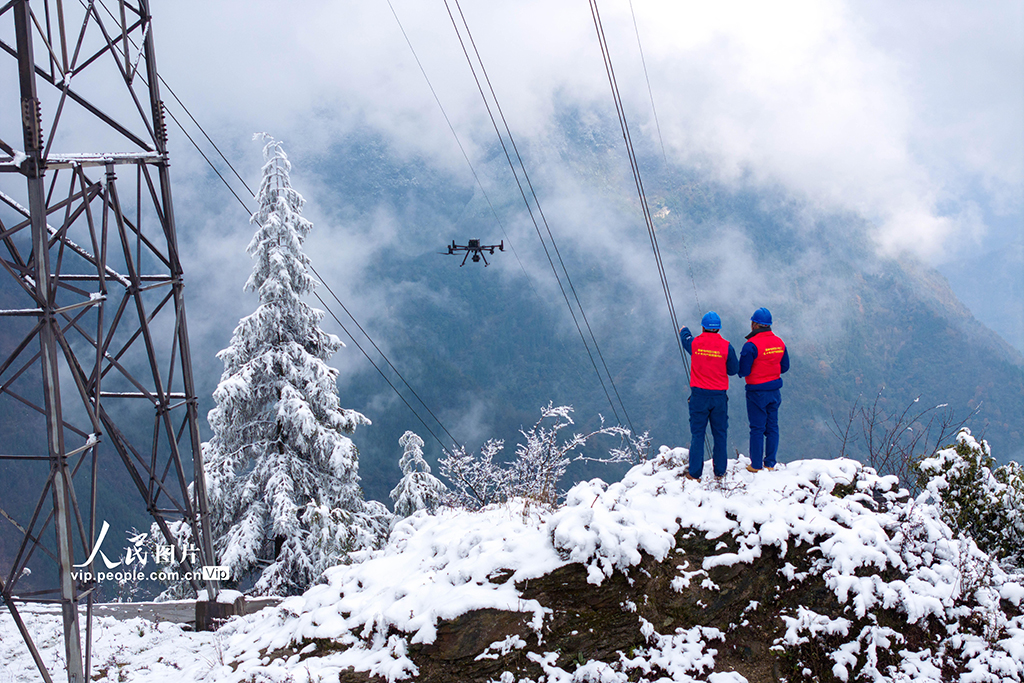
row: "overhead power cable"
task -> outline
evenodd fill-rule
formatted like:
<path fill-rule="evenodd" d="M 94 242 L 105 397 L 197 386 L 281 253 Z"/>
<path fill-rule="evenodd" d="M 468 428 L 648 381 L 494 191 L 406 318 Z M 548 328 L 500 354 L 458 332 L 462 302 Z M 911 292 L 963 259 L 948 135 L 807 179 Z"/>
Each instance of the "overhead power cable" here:
<path fill-rule="evenodd" d="M 448 0 L 443 0 L 482 99 L 536 231 L 566 303 L 616 420 L 621 420 L 590 347 L 592 342 L 606 374 L 632 433 L 636 433 L 592 329 L 584 309 L 569 275 L 551 230 L 503 112 L 488 74 L 458 0 L 453 0 L 464 28 L 460 28 Z M 549 239 L 560 264 L 565 281 L 568 285 L 591 339 L 589 344 L 580 323 L 541 231 L 537 215 L 543 223 Z M 491 101 L 487 97 L 466 43 L 467 37 L 490 93 Z M 493 111 L 496 110 L 504 128 L 504 136 Z M 529 189 L 530 198 L 523 186 L 524 181 Z M 491 100 L 495 103 L 492 111 Z M 532 207 L 536 205 L 536 215 Z M 516 162 L 511 158 L 514 153 Z M 534 200 L 531 206 L 530 197 Z M 464 29 L 466 38 L 462 34 Z"/>
<path fill-rule="evenodd" d="M 589 0 L 592 15 L 606 71 L 611 88 L 616 111 L 620 125 L 643 214 L 654 254 L 673 329 L 673 335 L 677 342 L 681 358 L 689 377 L 689 365 L 678 332 L 680 328 L 676 315 L 667 274 L 661 254 L 656 232 L 644 189 L 635 151 L 631 138 L 620 93 L 617 84 L 596 0 Z"/>
<path fill-rule="evenodd" d="M 388 0 L 389 7 L 417 65 L 459 148 L 496 221 L 525 273 L 525 269 L 518 255 L 512 247 L 512 243 L 470 159 L 443 105 L 440 100 L 412 43 L 392 3 Z"/>
<path fill-rule="evenodd" d="M 389 7 L 417 65 L 457 144 L 494 218 L 517 261 L 531 289 L 538 298 L 543 299 L 533 283 L 533 279 L 525 267 L 513 243 L 496 211 L 482 182 L 434 87 L 391 1 L 388 0 Z M 558 341 L 568 357 L 569 353 L 562 340 L 558 337 Z M 577 366 L 573 364 L 573 368 L 582 383 L 583 379 Z"/>
<path fill-rule="evenodd" d="M 388 364 L 391 368 L 399 377 L 405 385 L 429 414 L 438 424 L 441 428 L 448 436 L 457 447 L 461 447 L 461 445 L 458 441 L 445 427 L 441 421 L 430 409 L 425 402 L 421 399 L 419 395 L 407 381 L 398 369 L 390 361 L 387 356 L 373 340 L 335 293 L 331 287 L 327 283 L 320 275 L 316 269 L 310 264 L 310 269 L 331 295 L 337 303 L 338 303 L 364 336 L 368 339 L 375 349 Z M 342 325 L 342 329 L 347 333 L 362 351 L 362 349 L 351 334 Z M 317 299 L 327 307 L 326 303 L 317 295 Z M 332 313 L 331 314 L 337 321 L 337 317 Z M 369 356 L 364 352 L 368 359 Z M 384 376 L 382 371 L 380 375 Z M 409 405 L 407 401 L 405 405 Z M 380 372 L 379 367 L 377 372 Z M 426 423 L 423 424 L 426 428 Z M 339 321 L 338 321 L 341 326 L 340 319 Z M 391 385 L 390 381 L 387 382 Z M 409 406 L 411 410 L 413 408 Z M 427 428 L 429 432 L 429 427 L 427 427 Z M 400 392 L 399 395 L 401 397 Z"/>
<path fill-rule="evenodd" d="M 664 162 L 668 163 L 666 150 L 663 138 L 654 98 L 639 31 L 638 24 L 634 10 L 632 0 L 629 0 L 629 4 L 640 56 L 657 131 Z M 699 299 L 695 278 L 686 240 L 682 240 L 682 245 L 690 279 L 692 284 L 698 312 L 703 312 Z"/>
<path fill-rule="evenodd" d="M 433 412 L 380 348 L 310 263 L 310 268 L 319 281 L 327 289 L 360 331 L 364 335 L 428 413 L 448 436 L 457 448 L 462 446 Z M 452 453 L 430 428 L 417 411 L 394 385 L 377 364 L 340 320 L 329 305 L 314 291 L 315 297 L 338 324 L 345 333 L 410 410 L 446 453 Z M 173 114 L 167 112 L 178 126 L 246 212 L 250 217 L 252 213 L 243 199 L 239 196 L 212 162 Z M 179 104 L 208 140 L 212 141 L 181 100 L 175 97 Z M 249 189 L 231 163 L 214 144 L 222 159 L 251 193 Z"/>
<path fill-rule="evenodd" d="M 632 0 L 628 0 L 639 52 L 647 86 L 659 140 L 664 160 L 667 164 L 667 155 L 663 139 L 652 90 L 641 41 L 637 22 Z"/>
<path fill-rule="evenodd" d="M 646 225 L 657 265 L 673 329 L 673 336 L 676 341 L 687 379 L 690 377 L 690 369 L 679 331 L 680 326 L 676 315 L 667 274 L 662 257 L 653 220 L 645 193 L 635 149 L 633 145 L 620 92 L 618 87 L 604 30 L 596 0 L 589 0 L 592 15 L 615 106 Z M 705 450 L 710 456 L 712 451 L 709 437 L 705 435 Z M 695 299 L 697 297 L 697 289 L 691 268 L 690 276 L 693 283 Z M 702 312 L 697 298 L 698 315 Z M 637 37 L 639 43 L 639 34 L 637 30 Z"/>
<path fill-rule="evenodd" d="M 420 421 L 423 426 L 430 434 L 441 446 L 441 447 L 447 454 L 452 455 L 452 454 L 444 445 L 439 438 L 421 417 L 415 409 L 405 398 L 375 362 L 370 357 L 351 333 L 345 326 L 338 317 L 318 293 L 314 292 L 314 297 L 318 300 L 346 334 L 353 342 L 370 362 L 373 366 L 387 383 L 416 417 Z M 431 411 L 427 408 L 428 411 L 434 418 L 445 432 L 452 440 L 455 443 L 456 447 L 460 447 L 460 445 L 450 434 L 441 422 L 435 417 Z M 317 276 L 320 280 L 330 292 L 330 288 Z M 371 339 L 368 335 L 366 339 Z M 377 348 L 375 343 L 373 347 Z M 371 340 L 370 340 L 373 345 L 372 338 Z M 359 326 L 357 321 L 356 325 Z M 419 399 L 418 395 L 415 396 Z M 354 317 L 352 321 L 355 321 Z M 420 400 L 422 404 L 422 400 L 420 399 Z M 365 334 L 365 330 L 363 333 Z"/>

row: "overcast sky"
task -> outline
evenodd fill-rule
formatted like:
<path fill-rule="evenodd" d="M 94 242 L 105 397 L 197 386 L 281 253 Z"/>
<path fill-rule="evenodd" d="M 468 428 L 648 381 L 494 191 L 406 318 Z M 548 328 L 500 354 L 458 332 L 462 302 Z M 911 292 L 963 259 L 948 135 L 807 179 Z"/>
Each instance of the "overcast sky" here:
<path fill-rule="evenodd" d="M 708 172 L 722 182 L 779 188 L 823 211 L 852 211 L 873 223 L 878 249 L 892 253 L 908 250 L 950 274 L 955 289 L 979 317 L 1024 351 L 1024 300 L 1004 280 L 994 293 L 984 274 L 1008 268 L 1005 246 L 1020 240 L 1024 221 L 1024 3 L 1017 1 L 943 1 L 671 2 L 632 0 L 669 161 Z M 389 141 L 393 152 L 426 159 L 472 184 L 468 169 L 403 37 L 387 1 L 176 0 L 154 3 L 160 68 L 165 77 L 248 177 L 255 181 L 261 161 L 251 132 L 266 130 L 285 142 L 315 223 L 330 191 L 303 161 L 355 130 L 376 130 Z M 463 0 L 462 7 L 513 132 L 522 140 L 544 140 L 557 98 L 613 113 L 588 2 L 540 0 L 505 2 Z M 496 141 L 442 0 L 391 2 L 469 155 L 475 160 Z M 657 135 L 628 0 L 601 0 L 600 9 L 633 134 L 654 146 Z M 191 197 L 190 181 L 206 177 L 202 162 L 179 136 L 175 157 L 178 197 Z M 215 237 L 224 249 L 237 249 L 250 230 L 240 221 L 236 237 Z M 375 240 L 397 239 L 401 229 L 383 224 L 374 228 Z M 355 243 L 350 258 L 352 277 L 368 252 Z M 225 194 L 223 233 L 239 217 Z M 224 272 L 224 288 L 244 275 Z M 508 176 L 489 179 L 497 185 L 512 183 Z"/>
<path fill-rule="evenodd" d="M 939 266 L 957 258 L 980 256 L 1020 239 L 1024 213 L 1024 2 L 838 1 L 720 3 L 632 0 L 668 156 L 673 163 L 698 166 L 723 181 L 779 187 L 823 210 L 851 210 L 873 222 L 880 250 L 908 250 Z M 471 181 L 460 152 L 416 64 L 386 0 L 367 2 L 246 0 L 209 2 L 155 2 L 161 72 L 252 179 L 261 163 L 250 133 L 265 130 L 286 141 L 315 213 L 317 175 L 300 161 L 359 128 L 383 133 L 397 153 L 423 157 Z M 514 133 L 522 139 L 542 138 L 551 121 L 555 97 L 613 111 L 587 2 L 539 0 L 500 3 L 464 0 L 462 7 Z M 443 2 L 391 1 L 455 128 L 473 159 L 495 140 Z M 655 128 L 628 0 L 606 0 L 599 5 L 633 132 L 654 144 Z M 187 149 L 177 148 L 178 184 L 205 163 Z M 953 281 L 967 300 L 979 289 L 970 282 Z M 1024 302 L 1007 301 L 1017 317 L 1024 317 Z"/>
<path fill-rule="evenodd" d="M 632 0 L 669 159 L 678 164 L 697 165 L 723 179 L 780 186 L 818 207 L 852 209 L 877 225 L 876 237 L 883 249 L 909 249 L 938 264 L 953 250 L 998 246 L 1020 235 L 1024 201 L 1024 4 L 1017 0 L 958 1 L 942 0 L 811 0 L 804 2 L 696 2 Z M 260 164 L 250 134 L 265 130 L 284 141 L 297 160 L 360 128 L 381 132 L 399 154 L 419 155 L 465 175 L 463 160 L 407 46 L 387 0 L 155 0 L 157 56 L 162 75 L 251 179 Z M 582 0 L 523 0 L 516 2 L 464 0 L 462 6 L 511 126 L 520 139 L 540 138 L 550 123 L 555 99 L 612 110 L 588 4 Z M 453 124 L 473 158 L 495 141 L 442 0 L 391 0 Z M 628 0 L 602 0 L 601 11 L 634 136 L 656 136 Z M 178 184 L 195 180 L 203 163 L 179 137 L 173 151 Z"/>
<path fill-rule="evenodd" d="M 673 161 L 701 164 L 725 180 L 743 178 L 783 186 L 823 206 L 853 208 L 877 224 L 880 243 L 888 248 L 913 250 L 938 263 L 953 242 L 1009 239 L 993 232 L 992 218 L 1012 216 L 1019 230 L 1024 182 L 1024 2 L 862 2 L 718 3 L 633 1 L 665 142 Z M 256 130 L 267 130 L 287 142 L 293 158 L 366 124 L 388 134 L 396 148 L 454 166 L 464 163 L 400 32 L 386 0 L 368 2 L 243 0 L 217 1 L 154 2 L 160 70 L 196 115 L 234 150 Z M 587 2 L 524 1 L 500 3 L 465 0 L 462 5 L 513 130 L 526 138 L 548 126 L 554 94 L 611 107 Z M 493 139 L 443 2 L 392 1 L 457 131 L 472 154 Z M 600 5 L 620 85 L 636 130 L 655 135 L 628 0 L 607 0 Z"/>
<path fill-rule="evenodd" d="M 948 1 L 667 2 L 632 0 L 669 162 L 700 169 L 722 182 L 778 188 L 822 211 L 852 211 L 871 222 L 879 250 L 913 252 L 935 265 L 995 253 L 1020 237 L 1024 218 L 1024 4 L 1018 0 Z M 314 222 L 325 214 L 331 188 L 307 161 L 355 131 L 374 131 L 388 141 L 392 152 L 445 169 L 471 187 L 470 173 L 408 47 L 387 0 L 155 0 L 157 61 L 164 77 L 253 186 L 262 160 L 251 134 L 266 130 L 283 141 L 296 166 L 296 187 L 306 195 Z M 587 1 L 579 0 L 463 0 L 462 7 L 517 139 L 544 142 L 557 101 L 611 114 L 612 105 Z M 496 142 L 442 0 L 391 0 L 469 156 L 477 161 Z M 229 194 L 212 195 L 205 162 L 172 130 L 173 176 L 185 240 L 201 206 L 207 214 L 199 258 L 243 247 L 251 231 Z M 657 135 L 628 0 L 601 0 L 601 12 L 633 135 L 654 148 Z M 372 228 L 378 240 L 398 240 L 400 229 L 384 220 Z M 486 181 L 507 187 L 511 178 L 494 176 Z M 1021 300 L 1003 303 L 1023 317 Z M 366 253 L 353 244 L 353 267 Z M 170 111 L 180 111 L 165 91 Z"/>

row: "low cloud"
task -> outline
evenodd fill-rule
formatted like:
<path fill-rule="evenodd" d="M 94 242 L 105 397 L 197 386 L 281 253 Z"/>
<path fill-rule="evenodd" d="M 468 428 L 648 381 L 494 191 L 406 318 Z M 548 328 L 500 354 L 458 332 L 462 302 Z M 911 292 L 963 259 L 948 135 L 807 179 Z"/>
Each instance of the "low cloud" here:
<path fill-rule="evenodd" d="M 969 5 L 957 3 L 855 4 L 835 0 L 827 2 L 692 4 L 634 3 L 665 145 L 674 163 L 700 167 L 724 183 L 749 182 L 784 188 L 824 211 L 852 211 L 871 222 L 880 248 L 934 257 L 953 239 L 978 232 L 977 221 L 965 223 L 961 204 L 979 199 L 1002 211 L 1019 211 L 1024 165 L 1020 80 L 1024 67 L 1024 14 L 1015 2 Z M 185 1 L 156 8 L 162 70 L 205 122 L 231 139 L 265 128 L 286 141 L 295 156 L 320 151 L 366 125 L 385 136 L 394 154 L 421 157 L 472 182 L 461 156 L 387 4 L 304 3 L 302 13 L 268 0 L 209 3 Z M 535 0 L 508 5 L 468 1 L 461 4 L 510 124 L 524 146 L 543 140 L 560 105 L 569 102 L 611 113 L 611 103 L 590 16 L 585 7 Z M 494 145 L 493 133 L 444 7 L 397 0 L 393 4 L 466 150 L 477 163 Z M 655 150 L 657 137 L 628 5 L 604 2 L 604 24 L 633 130 L 641 144 Z M 506 172 L 496 182 L 512 183 Z"/>

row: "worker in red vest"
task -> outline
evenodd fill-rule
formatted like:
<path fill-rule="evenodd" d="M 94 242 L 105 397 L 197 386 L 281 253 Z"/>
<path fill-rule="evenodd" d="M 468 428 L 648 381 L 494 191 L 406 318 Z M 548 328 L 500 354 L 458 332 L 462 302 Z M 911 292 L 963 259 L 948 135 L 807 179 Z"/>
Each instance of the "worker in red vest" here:
<path fill-rule="evenodd" d="M 703 457 L 706 428 L 710 421 L 713 440 L 713 468 L 716 478 L 725 475 L 727 464 L 728 390 L 728 376 L 737 374 L 738 362 L 733 346 L 720 335 L 721 321 L 719 315 L 712 311 L 704 315 L 701 322 L 703 332 L 695 339 L 686 326 L 679 331 L 684 349 L 692 356 L 690 382 L 691 394 L 688 400 L 691 435 L 688 470 L 685 476 L 689 479 L 700 479 L 703 469 Z"/>
<path fill-rule="evenodd" d="M 746 379 L 746 395 L 748 418 L 750 428 L 749 471 L 756 472 L 762 469 L 773 470 L 776 465 L 779 440 L 778 411 L 781 401 L 782 374 L 788 371 L 790 364 L 788 351 L 784 342 L 771 331 L 772 317 L 768 309 L 763 307 L 756 310 L 751 318 L 751 333 L 746 336 L 747 341 L 742 348 L 739 361 L 739 376 Z"/>

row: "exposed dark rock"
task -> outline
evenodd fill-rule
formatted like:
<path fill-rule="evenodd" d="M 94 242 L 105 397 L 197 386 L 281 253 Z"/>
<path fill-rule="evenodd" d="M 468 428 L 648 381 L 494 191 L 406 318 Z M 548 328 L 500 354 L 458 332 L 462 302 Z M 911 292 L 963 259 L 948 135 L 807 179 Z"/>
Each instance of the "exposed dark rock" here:
<path fill-rule="evenodd" d="M 738 551 L 737 541 L 729 536 L 711 539 L 684 528 L 675 535 L 676 546 L 661 562 L 648 555 L 626 571 L 618 571 L 598 585 L 588 583 L 585 565 L 567 564 L 544 576 L 516 584 L 524 600 L 536 600 L 547 609 L 540 634 L 532 632 L 530 613 L 489 609 L 473 611 L 438 625 L 435 643 L 410 647 L 410 656 L 420 671 L 417 680 L 439 683 L 483 683 L 500 680 L 502 672 L 510 672 L 516 679 L 546 680 L 536 658 L 547 653 L 557 653 L 556 666 L 570 673 L 582 664 L 596 660 L 621 667 L 622 658 L 655 644 L 659 634 L 670 635 L 699 626 L 719 629 L 724 639 L 708 639 L 707 649 L 715 651 L 714 672 L 736 671 L 752 683 L 813 680 L 835 681 L 833 652 L 874 628 L 890 629 L 896 635 L 893 645 L 876 649 L 878 669 L 900 665 L 901 649 L 935 651 L 948 640 L 947 625 L 933 617 L 912 625 L 904 612 L 880 608 L 858 618 L 850 605 L 841 603 L 826 584 L 816 544 L 790 545 L 785 555 L 773 546 L 761 546 L 762 555 L 752 560 L 703 569 L 704 559 Z M 783 617 L 796 617 L 801 606 L 831 620 L 848 620 L 848 632 L 838 635 L 823 633 L 778 647 L 788 628 Z M 963 663 L 947 657 L 942 675 L 951 681 L 965 671 Z M 340 677 L 342 683 L 377 683 L 364 673 L 347 672 Z M 629 671 L 629 680 L 654 680 L 667 674 L 656 669 L 650 672 Z M 497 656 L 491 645 L 514 637 L 519 646 Z M 984 633 L 985 624 L 960 621 L 961 632 Z M 868 662 L 861 651 L 850 675 L 852 681 Z M 883 578 L 889 581 L 900 578 L 890 567 Z M 1007 615 L 1016 615 L 1020 609 L 1005 604 Z"/>

